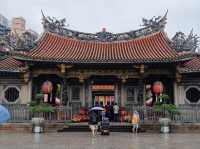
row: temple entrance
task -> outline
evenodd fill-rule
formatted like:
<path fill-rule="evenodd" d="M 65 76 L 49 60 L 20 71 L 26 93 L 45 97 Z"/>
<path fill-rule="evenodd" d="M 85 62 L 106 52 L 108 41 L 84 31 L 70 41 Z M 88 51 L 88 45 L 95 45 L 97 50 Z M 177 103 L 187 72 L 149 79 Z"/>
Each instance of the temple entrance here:
<path fill-rule="evenodd" d="M 108 104 L 114 104 L 114 102 L 117 102 L 118 104 L 119 90 L 118 92 L 119 79 L 115 76 L 93 76 L 89 79 L 91 79 L 91 84 L 90 89 L 91 93 L 90 103 L 91 106 L 99 105 L 104 106 Z"/>
<path fill-rule="evenodd" d="M 113 103 L 115 100 L 114 92 L 110 91 L 112 92 L 99 91 L 98 92 L 94 92 L 92 93 L 93 97 L 92 96 L 93 102 L 93 106 L 95 106 L 97 104 L 103 106 L 104 106 L 109 103 Z"/>
<path fill-rule="evenodd" d="M 110 104 L 114 102 L 115 102 L 115 86 L 112 84 L 94 84 L 96 85 L 92 85 L 92 104 L 93 106 L 98 105 L 105 106 L 106 104 Z"/>

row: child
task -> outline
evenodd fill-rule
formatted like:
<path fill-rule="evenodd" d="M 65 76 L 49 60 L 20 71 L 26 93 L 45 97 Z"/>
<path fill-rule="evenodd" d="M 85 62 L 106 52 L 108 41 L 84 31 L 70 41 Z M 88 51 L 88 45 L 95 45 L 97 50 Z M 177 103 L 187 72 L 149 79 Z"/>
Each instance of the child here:
<path fill-rule="evenodd" d="M 138 133 L 136 132 L 138 132 L 139 122 L 140 120 L 139 115 L 140 114 L 136 111 L 135 110 L 132 116 L 132 122 L 131 120 L 132 124 L 132 132 Z"/>

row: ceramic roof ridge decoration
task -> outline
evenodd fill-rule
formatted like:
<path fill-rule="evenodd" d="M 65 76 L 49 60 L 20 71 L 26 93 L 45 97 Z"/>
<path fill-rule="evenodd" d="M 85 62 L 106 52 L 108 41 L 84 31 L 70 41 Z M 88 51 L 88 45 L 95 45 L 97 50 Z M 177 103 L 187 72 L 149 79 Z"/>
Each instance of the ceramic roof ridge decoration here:
<path fill-rule="evenodd" d="M 120 33 L 116 33 L 116 34 L 108 32 L 104 30 L 95 34 L 91 33 L 87 33 L 76 31 L 69 29 L 65 26 L 66 19 L 61 19 L 59 20 L 53 17 L 45 16 L 42 11 L 42 16 L 43 14 L 42 22 L 44 30 L 45 31 L 53 33 L 70 38 L 82 40 L 97 41 L 106 42 L 117 41 L 133 39 L 151 34 L 155 32 L 162 31 L 164 30 L 166 23 L 168 10 L 163 17 L 159 16 L 158 17 L 154 17 L 148 20 L 148 19 L 143 18 L 142 20 L 143 24 L 141 25 L 142 27 L 140 29 L 128 32 Z"/>
<path fill-rule="evenodd" d="M 176 32 L 176 33 L 173 37 L 171 41 L 172 41 L 172 47 L 176 49 L 177 52 L 185 52 L 183 51 L 190 52 L 194 52 L 198 50 L 200 42 L 199 38 L 200 38 L 198 35 L 193 33 L 193 28 L 188 35 L 184 34 L 185 33 L 178 31 L 180 32 Z"/>

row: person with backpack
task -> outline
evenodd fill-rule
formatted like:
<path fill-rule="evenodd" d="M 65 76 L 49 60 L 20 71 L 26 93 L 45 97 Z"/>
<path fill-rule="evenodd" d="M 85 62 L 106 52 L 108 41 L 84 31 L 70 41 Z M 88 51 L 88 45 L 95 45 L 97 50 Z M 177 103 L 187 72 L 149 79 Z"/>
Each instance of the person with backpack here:
<path fill-rule="evenodd" d="M 90 111 L 89 116 L 89 128 L 91 129 L 93 137 L 94 136 L 96 136 L 98 128 L 98 117 L 97 119 L 98 116 L 95 111 Z"/>

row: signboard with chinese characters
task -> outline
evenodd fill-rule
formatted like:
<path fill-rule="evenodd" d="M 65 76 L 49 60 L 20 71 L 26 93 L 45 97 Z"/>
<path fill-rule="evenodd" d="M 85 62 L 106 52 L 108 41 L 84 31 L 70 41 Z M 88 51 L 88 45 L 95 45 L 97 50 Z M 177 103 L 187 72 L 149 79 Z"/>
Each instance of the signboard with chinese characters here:
<path fill-rule="evenodd" d="M 101 84 L 99 85 L 92 85 L 92 90 L 95 91 L 114 91 L 114 85 L 106 84 Z"/>

